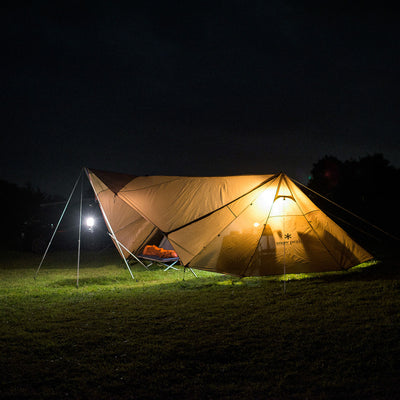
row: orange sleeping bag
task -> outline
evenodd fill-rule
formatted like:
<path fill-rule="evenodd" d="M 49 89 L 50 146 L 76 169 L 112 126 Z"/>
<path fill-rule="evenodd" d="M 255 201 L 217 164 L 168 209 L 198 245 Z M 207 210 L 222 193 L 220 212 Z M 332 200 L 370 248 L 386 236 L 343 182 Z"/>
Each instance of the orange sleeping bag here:
<path fill-rule="evenodd" d="M 143 251 L 143 255 L 154 256 L 156 256 L 160 258 L 178 258 L 177 253 L 173 250 L 168 250 L 158 247 L 154 245 L 146 245 Z"/>

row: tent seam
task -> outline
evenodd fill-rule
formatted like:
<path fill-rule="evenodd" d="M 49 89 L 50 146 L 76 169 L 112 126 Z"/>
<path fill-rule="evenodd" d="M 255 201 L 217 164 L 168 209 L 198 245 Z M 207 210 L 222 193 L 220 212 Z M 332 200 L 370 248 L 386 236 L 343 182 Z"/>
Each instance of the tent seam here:
<path fill-rule="evenodd" d="M 203 252 L 205 248 L 209 246 L 227 227 L 232 224 L 235 220 L 236 219 L 251 206 L 254 199 L 253 200 L 253 201 L 244 208 L 236 217 L 232 211 L 232 213 L 235 217 L 233 220 L 228 223 L 205 245 L 203 247 L 198 253 L 193 256 L 193 258 L 197 257 L 198 256 Z M 257 187 L 247 193 L 246 194 L 246 195 L 259 188 L 263 186 L 258 185 Z M 263 184 L 272 183 L 272 180 L 268 180 Z M 226 207 L 230 208 L 229 207 L 232 202 L 225 206 Z M 241 196 L 236 199 L 237 200 L 245 196 Z M 186 265 L 188 266 L 192 260 Z M 241 276 L 240 274 L 237 276 Z M 190 252 L 189 252 L 189 253 L 193 254 Z"/>
<path fill-rule="evenodd" d="M 322 245 L 340 269 L 344 269 L 339 262 L 333 255 L 326 245 L 322 240 L 311 223 L 306 216 L 306 215 L 301 207 L 297 201 L 296 202 L 296 203 L 303 216 L 314 233 L 318 239 L 318 240 Z M 293 195 L 292 189 L 289 186 L 287 182 L 286 183 L 288 187 L 288 188 L 292 195 Z M 313 212 L 320 211 L 322 210 L 313 210 Z M 310 212 L 306 214 L 310 214 Z"/>
<path fill-rule="evenodd" d="M 249 268 L 253 260 L 261 240 L 262 234 L 268 221 L 270 218 L 272 208 L 274 204 L 276 198 L 276 194 L 278 191 L 280 187 L 280 182 L 279 182 L 275 193 L 274 200 L 271 205 L 268 215 L 263 225 L 263 229 L 259 238 L 257 244 L 249 261 L 245 267 L 240 275 L 241 276 L 243 277 Z M 282 175 L 281 173 L 280 176 Z"/>
<path fill-rule="evenodd" d="M 220 207 L 191 221 L 172 230 L 165 233 L 168 235 L 186 227 L 201 220 L 206 218 L 219 211 L 226 207 L 228 207 L 236 201 L 244 197 L 249 194 L 253 191 L 261 187 L 271 181 L 277 176 L 275 175 L 272 176 L 245 193 L 227 203 Z"/>

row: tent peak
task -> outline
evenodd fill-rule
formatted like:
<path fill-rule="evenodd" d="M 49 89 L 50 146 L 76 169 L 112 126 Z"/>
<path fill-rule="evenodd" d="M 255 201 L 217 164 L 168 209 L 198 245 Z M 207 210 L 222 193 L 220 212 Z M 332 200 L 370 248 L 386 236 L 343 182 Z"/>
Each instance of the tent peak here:
<path fill-rule="evenodd" d="M 139 176 L 123 173 L 93 169 L 85 168 L 87 173 L 93 172 L 105 185 L 107 185 L 110 190 L 116 194 L 128 183 Z"/>

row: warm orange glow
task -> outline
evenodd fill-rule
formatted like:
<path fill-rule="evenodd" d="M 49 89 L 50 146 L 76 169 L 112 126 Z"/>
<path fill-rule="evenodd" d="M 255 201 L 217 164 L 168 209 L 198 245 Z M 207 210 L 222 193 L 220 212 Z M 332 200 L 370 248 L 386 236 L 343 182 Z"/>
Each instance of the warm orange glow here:
<path fill-rule="evenodd" d="M 256 200 L 255 199 L 255 204 L 261 209 L 264 211 L 270 208 L 274 200 L 276 190 L 272 187 L 273 188 L 268 188 L 260 194 Z"/>
<path fill-rule="evenodd" d="M 274 204 L 271 211 L 271 216 L 299 215 L 299 209 L 295 201 L 290 197 L 278 197 L 274 202 Z"/>

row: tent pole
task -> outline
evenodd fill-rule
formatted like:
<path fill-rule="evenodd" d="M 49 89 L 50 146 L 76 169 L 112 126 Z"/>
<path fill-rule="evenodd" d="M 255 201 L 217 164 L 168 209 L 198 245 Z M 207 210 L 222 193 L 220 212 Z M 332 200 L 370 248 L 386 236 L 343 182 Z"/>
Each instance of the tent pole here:
<path fill-rule="evenodd" d="M 78 245 L 77 264 L 77 276 L 76 287 L 79 288 L 79 280 L 80 262 L 81 244 L 81 240 L 82 220 L 82 213 L 83 193 L 83 179 L 81 179 L 81 183 L 80 200 L 80 209 L 79 218 L 78 237 Z"/>
<path fill-rule="evenodd" d="M 46 258 L 48 251 L 51 245 L 57 231 L 62 220 L 67 209 L 71 199 L 75 191 L 76 187 L 78 183 L 81 178 L 81 173 L 80 173 L 75 183 L 71 192 L 64 208 L 57 224 L 55 229 L 54 230 L 50 240 L 45 251 L 43 255 L 40 263 L 35 274 L 34 278 L 35 280 L 43 263 L 45 258 Z"/>
<path fill-rule="evenodd" d="M 117 245 L 117 247 L 121 255 L 124 260 L 126 266 L 129 271 L 130 274 L 133 280 L 135 280 L 135 279 L 130 268 L 129 264 L 126 259 L 123 255 L 123 254 L 119 241 L 117 240 L 115 235 L 110 225 L 109 226 L 110 230 L 111 229 L 112 234 L 110 235 L 115 241 Z"/>
<path fill-rule="evenodd" d="M 284 241 L 284 294 L 286 294 L 286 244 Z"/>
<path fill-rule="evenodd" d="M 123 254 L 123 252 L 120 245 L 118 239 L 117 241 L 116 236 L 109 222 L 107 217 L 106 217 L 105 213 L 103 213 L 105 220 L 107 224 L 108 228 L 111 232 L 110 236 L 114 239 L 117 246 L 117 248 L 120 253 L 131 276 L 134 281 L 135 279 L 129 265 L 126 259 Z"/>
<path fill-rule="evenodd" d="M 119 241 L 118 242 L 117 238 L 109 233 L 108 233 L 111 238 L 113 239 L 124 249 L 139 263 L 145 268 L 148 270 L 150 269 L 144 264 L 144 263 L 140 261 L 140 259 L 133 254 L 130 250 Z"/>
<path fill-rule="evenodd" d="M 111 237 L 114 239 L 117 246 L 117 248 L 120 254 L 124 260 L 126 266 L 129 271 L 131 276 L 134 281 L 135 279 L 127 261 L 123 255 L 123 253 L 115 234 L 108 219 L 106 214 L 103 209 L 101 205 L 101 203 L 99 200 L 99 205 L 101 210 L 102 210 L 103 217 L 105 221 Z M 89 181 L 90 181 L 89 175 L 87 170 L 88 169 L 84 168 L 86 175 L 87 176 Z M 96 198 L 98 199 L 96 192 L 95 194 Z"/>
<path fill-rule="evenodd" d="M 286 250 L 285 231 L 285 205 L 286 197 L 283 197 L 283 220 L 283 259 L 284 279 L 284 294 L 286 294 Z"/>

